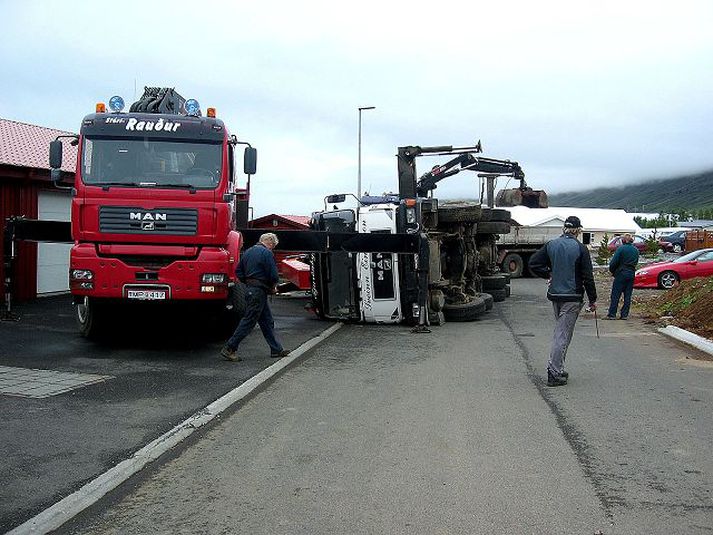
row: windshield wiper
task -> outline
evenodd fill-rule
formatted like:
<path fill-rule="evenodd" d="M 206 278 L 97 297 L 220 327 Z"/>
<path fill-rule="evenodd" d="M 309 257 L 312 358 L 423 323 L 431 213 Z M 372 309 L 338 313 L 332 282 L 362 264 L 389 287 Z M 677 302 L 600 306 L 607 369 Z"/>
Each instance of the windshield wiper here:
<path fill-rule="evenodd" d="M 161 188 L 167 188 L 184 189 L 188 189 L 190 193 L 195 193 L 196 191 L 196 187 L 190 184 L 157 184 L 156 187 Z"/>
<path fill-rule="evenodd" d="M 142 185 L 136 182 L 120 182 L 116 181 L 114 182 L 98 182 L 87 184 L 89 185 L 102 187 L 103 191 L 108 191 L 111 186 L 139 187 Z"/>

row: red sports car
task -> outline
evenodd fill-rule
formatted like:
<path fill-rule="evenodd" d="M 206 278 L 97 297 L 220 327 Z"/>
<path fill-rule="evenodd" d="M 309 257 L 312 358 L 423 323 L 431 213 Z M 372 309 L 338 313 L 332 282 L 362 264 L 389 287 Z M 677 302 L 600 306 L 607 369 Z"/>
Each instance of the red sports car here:
<path fill-rule="evenodd" d="M 652 263 L 636 271 L 634 282 L 634 288 L 673 288 L 679 281 L 692 278 L 713 276 L 713 247 L 694 251 L 669 262 Z"/>

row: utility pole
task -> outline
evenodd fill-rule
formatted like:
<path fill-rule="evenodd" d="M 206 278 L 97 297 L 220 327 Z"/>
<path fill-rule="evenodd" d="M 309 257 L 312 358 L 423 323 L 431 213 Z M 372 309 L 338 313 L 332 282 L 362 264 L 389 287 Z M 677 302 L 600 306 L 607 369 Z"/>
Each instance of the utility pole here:
<path fill-rule="evenodd" d="M 361 115 L 363 110 L 372 110 L 376 108 L 373 106 L 369 106 L 365 107 L 359 107 L 358 110 L 358 173 L 357 194 L 357 198 L 361 199 L 362 192 L 361 189 L 362 185 L 361 180 L 361 130 L 362 120 Z"/>

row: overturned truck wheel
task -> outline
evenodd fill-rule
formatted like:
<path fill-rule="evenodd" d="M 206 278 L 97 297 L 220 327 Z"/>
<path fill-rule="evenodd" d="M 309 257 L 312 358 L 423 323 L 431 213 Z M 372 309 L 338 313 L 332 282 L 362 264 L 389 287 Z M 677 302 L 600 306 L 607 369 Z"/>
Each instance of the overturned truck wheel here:
<path fill-rule="evenodd" d="M 473 321 L 486 312 L 487 302 L 485 296 L 481 295 L 474 298 L 473 300 L 466 303 L 450 304 L 446 303 L 443 308 L 443 313 L 446 321 L 459 322 Z"/>
<path fill-rule="evenodd" d="M 464 202 L 453 202 L 441 205 L 438 209 L 438 219 L 440 223 L 470 223 L 477 222 L 481 219 L 482 213 L 481 206 L 474 203 Z"/>
<path fill-rule="evenodd" d="M 476 230 L 477 234 L 506 234 L 510 233 L 510 224 L 506 222 L 500 221 L 490 221 L 488 222 L 478 223 Z"/>
<path fill-rule="evenodd" d="M 495 289 L 489 290 L 489 292 L 492 296 L 494 301 L 497 302 L 501 302 L 505 300 L 508 295 L 508 290 L 509 286 L 507 286 L 501 289 Z"/>
<path fill-rule="evenodd" d="M 503 274 L 493 275 L 481 276 L 482 286 L 484 292 L 493 294 L 491 290 L 497 290 L 504 289 L 508 282 L 508 278 Z"/>

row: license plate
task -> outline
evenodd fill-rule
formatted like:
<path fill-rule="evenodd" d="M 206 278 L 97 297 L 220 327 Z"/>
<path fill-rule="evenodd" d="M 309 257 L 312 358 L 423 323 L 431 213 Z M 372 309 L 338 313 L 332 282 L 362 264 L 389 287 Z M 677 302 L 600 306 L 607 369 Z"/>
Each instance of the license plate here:
<path fill-rule="evenodd" d="M 148 300 L 166 300 L 166 290 L 133 290 L 129 289 L 127 292 L 127 299 Z"/>

